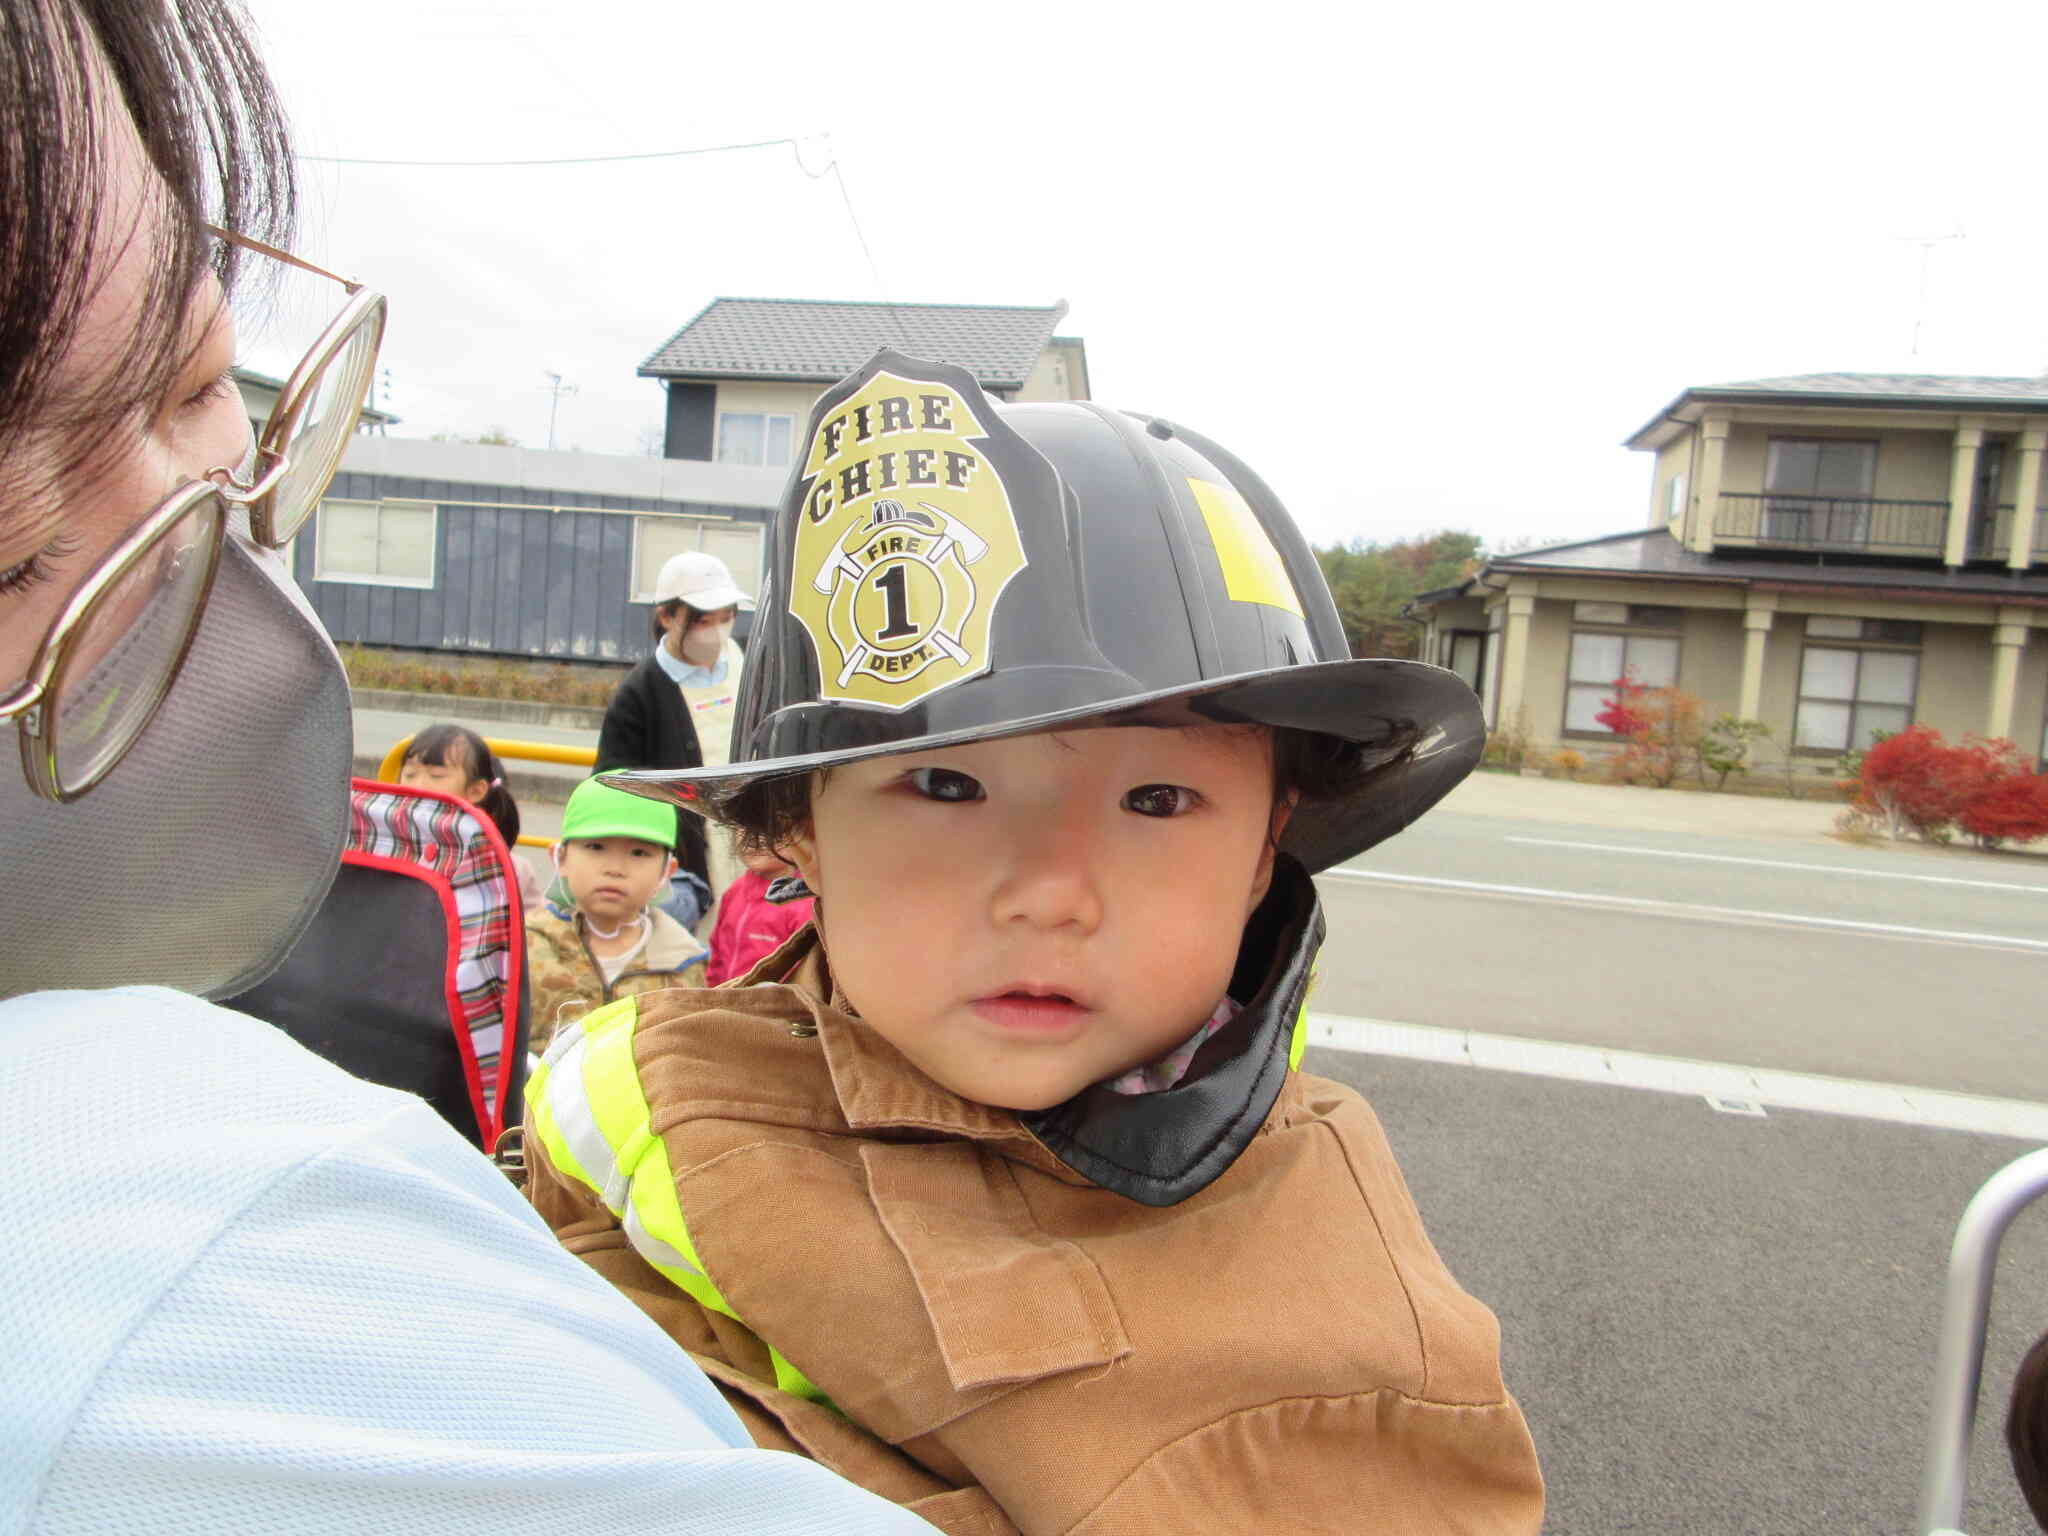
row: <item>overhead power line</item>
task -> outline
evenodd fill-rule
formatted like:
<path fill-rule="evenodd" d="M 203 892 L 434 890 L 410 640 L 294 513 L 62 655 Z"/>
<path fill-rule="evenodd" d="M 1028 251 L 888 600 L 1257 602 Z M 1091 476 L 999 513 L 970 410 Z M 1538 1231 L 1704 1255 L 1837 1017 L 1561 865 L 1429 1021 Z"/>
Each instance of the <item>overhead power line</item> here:
<path fill-rule="evenodd" d="M 301 154 L 295 157 L 308 162 L 363 166 L 443 168 L 505 168 L 563 166 L 664 159 L 789 145 L 794 149 L 798 141 L 792 138 L 777 139 L 652 152 L 546 159 L 490 160 L 429 160 L 387 159 Z"/>

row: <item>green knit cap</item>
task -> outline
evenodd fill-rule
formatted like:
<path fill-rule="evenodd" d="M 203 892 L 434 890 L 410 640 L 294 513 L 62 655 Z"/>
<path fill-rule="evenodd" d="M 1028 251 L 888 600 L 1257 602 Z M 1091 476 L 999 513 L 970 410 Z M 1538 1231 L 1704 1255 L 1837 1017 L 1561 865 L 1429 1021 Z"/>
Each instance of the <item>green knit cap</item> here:
<path fill-rule="evenodd" d="M 581 782 L 568 798 L 563 817 L 561 836 L 562 840 L 620 837 L 639 839 L 673 851 L 676 838 L 676 813 L 670 804 L 614 789 L 594 777 Z"/>

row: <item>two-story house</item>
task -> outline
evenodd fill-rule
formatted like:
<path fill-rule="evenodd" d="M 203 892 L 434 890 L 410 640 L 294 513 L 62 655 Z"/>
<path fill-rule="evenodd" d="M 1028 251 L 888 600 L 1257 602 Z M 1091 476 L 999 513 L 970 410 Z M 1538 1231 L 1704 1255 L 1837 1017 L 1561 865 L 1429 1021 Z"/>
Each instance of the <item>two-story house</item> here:
<path fill-rule="evenodd" d="M 967 368 L 987 392 L 1002 400 L 1036 401 L 1090 398 L 1083 340 L 1053 335 L 1068 309 L 1064 301 L 1045 307 L 837 302 L 779 299 L 716 298 L 649 356 L 637 373 L 660 380 L 666 390 L 665 457 L 785 468 L 814 403 L 829 385 L 857 368 L 882 347 Z"/>
<path fill-rule="evenodd" d="M 2048 646 L 2031 635 L 2048 624 L 2048 519 L 2041 514 L 2043 449 L 2048 445 L 2048 378 L 1819 374 L 1686 389 L 1625 441 L 1653 457 L 1648 528 L 1490 560 L 1466 583 L 1417 598 L 1410 611 L 1426 623 L 1424 657 L 1459 671 L 1480 692 L 1491 726 L 1522 730 L 1537 750 L 1613 740 L 1596 719 L 1621 674 L 1699 695 L 1709 711 L 1764 721 L 1782 749 L 1824 771 L 1844 752 L 1911 723 L 2014 740 L 2048 756 Z"/>

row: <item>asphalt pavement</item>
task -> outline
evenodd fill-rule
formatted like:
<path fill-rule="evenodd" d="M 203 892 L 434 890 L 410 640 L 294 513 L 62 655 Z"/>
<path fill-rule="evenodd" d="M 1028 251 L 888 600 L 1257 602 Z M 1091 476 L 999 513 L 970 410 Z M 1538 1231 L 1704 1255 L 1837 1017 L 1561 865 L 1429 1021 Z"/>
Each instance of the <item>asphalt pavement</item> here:
<path fill-rule="evenodd" d="M 1956 1217 L 1981 1180 L 2032 1144 L 1825 1114 L 1719 1114 L 1700 1098 L 1312 1049 L 1305 1065 L 1360 1089 L 1381 1117 L 1436 1246 L 1465 1287 L 1493 1308 L 1502 1323 L 1504 1372 L 1530 1423 L 1549 1484 L 1549 1533 L 1659 1532 L 1699 1536 L 1913 1532 L 1944 1264 Z M 2048 1324 L 2048 1208 L 2034 1207 L 2014 1223 L 1999 1262 L 1966 1529 L 1973 1536 L 2015 1536 L 2034 1530 L 2004 1459 L 2003 1406 L 2017 1359 Z"/>

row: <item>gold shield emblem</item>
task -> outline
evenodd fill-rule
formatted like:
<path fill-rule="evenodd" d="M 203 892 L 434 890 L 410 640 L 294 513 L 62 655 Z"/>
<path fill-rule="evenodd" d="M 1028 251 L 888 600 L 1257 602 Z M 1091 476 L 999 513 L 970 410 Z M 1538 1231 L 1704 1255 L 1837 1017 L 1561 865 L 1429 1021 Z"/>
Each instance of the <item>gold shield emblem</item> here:
<path fill-rule="evenodd" d="M 809 634 L 819 656 L 822 697 L 898 710 L 989 669 L 993 609 L 1005 588 L 1026 562 L 1011 500 L 998 472 L 981 451 L 987 428 L 961 393 L 948 384 L 904 379 L 882 370 L 822 418 L 806 449 L 804 498 L 798 514 L 789 609 Z"/>

